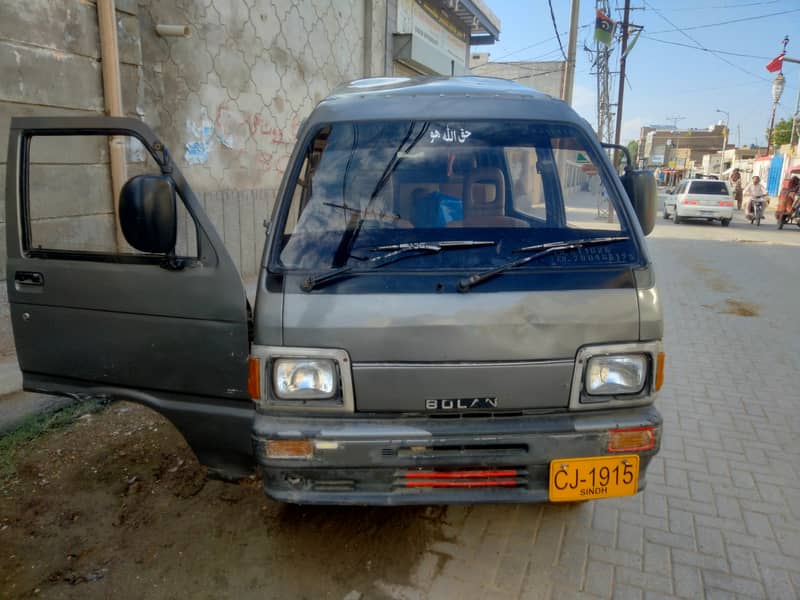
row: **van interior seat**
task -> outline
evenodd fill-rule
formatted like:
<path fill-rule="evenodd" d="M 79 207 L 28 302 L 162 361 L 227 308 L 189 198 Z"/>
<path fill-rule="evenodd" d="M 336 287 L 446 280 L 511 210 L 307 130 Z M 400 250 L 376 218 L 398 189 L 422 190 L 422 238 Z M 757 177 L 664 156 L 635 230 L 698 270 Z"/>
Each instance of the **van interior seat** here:
<path fill-rule="evenodd" d="M 464 215 L 464 220 L 448 222 L 448 227 L 530 227 L 526 221 L 505 215 L 506 188 L 504 174 L 498 167 L 484 167 L 471 170 L 466 176 L 463 187 Z"/>

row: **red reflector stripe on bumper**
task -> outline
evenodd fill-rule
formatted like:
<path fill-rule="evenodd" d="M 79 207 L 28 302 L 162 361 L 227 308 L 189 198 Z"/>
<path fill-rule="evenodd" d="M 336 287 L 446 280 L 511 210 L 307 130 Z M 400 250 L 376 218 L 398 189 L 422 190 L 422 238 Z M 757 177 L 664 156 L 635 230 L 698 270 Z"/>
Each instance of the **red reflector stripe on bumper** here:
<path fill-rule="evenodd" d="M 516 480 L 484 480 L 462 481 L 449 481 L 435 480 L 433 481 L 421 480 L 419 481 L 405 481 L 405 487 L 414 488 L 454 488 L 485 487 L 508 486 L 515 486 L 519 484 Z"/>
<path fill-rule="evenodd" d="M 418 471 L 406 473 L 405 476 L 408 479 L 454 479 L 477 478 L 510 477 L 516 477 L 519 473 L 515 470 L 492 470 L 490 471 Z"/>

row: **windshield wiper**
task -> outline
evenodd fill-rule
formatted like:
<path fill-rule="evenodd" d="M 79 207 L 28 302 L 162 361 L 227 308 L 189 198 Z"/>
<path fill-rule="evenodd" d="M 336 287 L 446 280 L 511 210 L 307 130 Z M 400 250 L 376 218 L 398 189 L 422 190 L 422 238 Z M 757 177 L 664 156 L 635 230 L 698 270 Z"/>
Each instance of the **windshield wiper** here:
<path fill-rule="evenodd" d="M 429 123 L 425 122 L 417 135 L 412 139 L 416 122 L 412 121 L 407 133 L 385 167 L 374 188 L 358 220 L 351 219 L 343 236 L 335 255 L 335 264 L 344 264 L 349 257 L 359 234 L 373 203 L 390 179 L 392 175 L 402 161 L 426 133 Z"/>
<path fill-rule="evenodd" d="M 589 238 L 576 240 L 545 243 L 517 248 L 514 252 L 523 253 L 533 252 L 534 253 L 492 269 L 481 272 L 460 280 L 457 287 L 459 292 L 466 292 L 475 286 L 505 272 L 527 264 L 542 257 L 558 251 L 572 250 L 595 245 L 603 245 L 631 239 L 625 236 L 616 236 L 614 237 L 607 237 Z"/>
<path fill-rule="evenodd" d="M 405 258 L 422 254 L 431 254 L 446 250 L 477 247 L 494 246 L 498 242 L 487 240 L 456 240 L 448 241 L 410 242 L 378 246 L 371 250 L 376 251 L 383 251 L 387 253 L 369 259 L 360 268 L 365 270 L 378 268 Z M 354 270 L 353 265 L 348 265 L 308 278 L 302 283 L 301 287 L 304 291 L 308 292 L 321 285 L 351 274 Z"/>

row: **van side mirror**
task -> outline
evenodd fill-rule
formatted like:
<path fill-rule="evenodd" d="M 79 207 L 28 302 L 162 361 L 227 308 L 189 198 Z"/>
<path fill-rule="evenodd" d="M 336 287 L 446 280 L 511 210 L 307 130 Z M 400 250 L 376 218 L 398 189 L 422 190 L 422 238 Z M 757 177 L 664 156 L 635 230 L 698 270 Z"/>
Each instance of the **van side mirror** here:
<path fill-rule="evenodd" d="M 644 234 L 649 236 L 655 225 L 656 215 L 658 204 L 658 192 L 655 177 L 651 171 L 639 171 L 629 170 L 622 177 L 622 182 L 631 202 Z"/>
<path fill-rule="evenodd" d="M 119 216 L 122 231 L 128 243 L 137 250 L 149 253 L 165 254 L 174 250 L 177 237 L 177 215 L 175 186 L 171 178 L 163 175 L 138 175 L 128 180 L 121 190 L 119 204 Z"/>

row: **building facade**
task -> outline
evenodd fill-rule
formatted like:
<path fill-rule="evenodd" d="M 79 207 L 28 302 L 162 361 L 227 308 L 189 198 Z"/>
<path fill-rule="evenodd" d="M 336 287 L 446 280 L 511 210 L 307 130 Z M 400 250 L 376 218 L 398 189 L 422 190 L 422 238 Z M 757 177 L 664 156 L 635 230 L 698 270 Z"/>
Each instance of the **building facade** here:
<path fill-rule="evenodd" d="M 544 61 L 540 62 L 526 61 L 504 62 L 490 62 L 488 53 L 473 53 L 470 58 L 470 72 L 475 75 L 503 78 L 516 81 L 522 85 L 535 89 L 556 98 L 561 98 L 566 70 L 566 61 Z"/>
<path fill-rule="evenodd" d="M 144 120 L 162 138 L 201 200 L 244 278 L 256 274 L 264 238 L 263 221 L 269 218 L 276 190 L 285 171 L 300 123 L 320 100 L 340 83 L 367 76 L 466 73 L 471 45 L 493 43 L 499 35 L 500 22 L 481 0 L 115 0 L 34 0 L 27 2 L 0 0 L 0 201 L 5 207 L 5 167 L 9 121 L 12 116 L 92 116 L 106 113 L 97 2 L 114 5 L 123 114 Z M 113 236 L 114 219 L 116 201 L 112 194 L 96 199 L 88 216 L 68 181 L 62 181 L 50 228 L 55 234 L 79 240 Z M 13 350 L 3 284 L 0 299 L 0 354 Z M 108 160 L 97 167 L 98 189 L 110 189 Z M 0 276 L 5 279 L 5 224 L 0 222 Z M 180 31 L 183 35 L 171 36 L 163 32 Z"/>
<path fill-rule="evenodd" d="M 725 129 L 723 125 L 719 124 L 703 129 L 681 129 L 657 126 L 641 127 L 639 145 L 639 164 L 645 168 L 655 168 L 685 170 L 689 167 L 688 161 L 694 161 L 699 165 L 704 154 L 712 154 L 721 150 L 726 142 Z"/>

